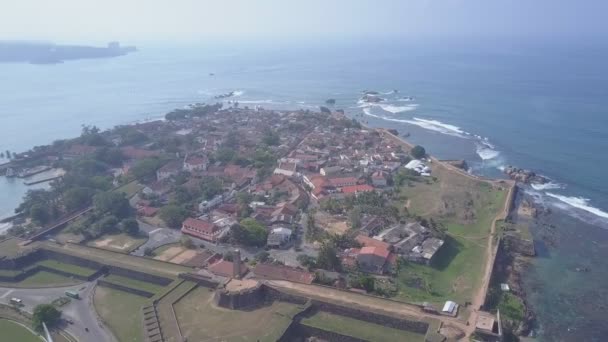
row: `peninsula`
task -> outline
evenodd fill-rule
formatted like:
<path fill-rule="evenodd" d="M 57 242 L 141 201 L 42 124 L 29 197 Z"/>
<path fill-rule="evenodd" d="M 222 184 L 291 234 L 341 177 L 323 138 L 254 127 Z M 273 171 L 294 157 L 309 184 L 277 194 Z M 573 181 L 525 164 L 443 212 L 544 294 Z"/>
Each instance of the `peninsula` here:
<path fill-rule="evenodd" d="M 1 169 L 14 174 L 37 168 L 59 168 L 66 171 L 45 190 L 30 190 L 17 210 L 13 228 L 0 242 L 0 318 L 14 296 L 25 315 L 11 318 L 27 325 L 33 323 L 31 315 L 40 305 L 53 304 L 62 318 L 52 325 L 54 333 L 66 333 L 80 340 L 121 341 L 238 340 L 242 335 L 258 341 L 295 341 L 310 337 L 350 341 L 443 341 L 447 339 L 497 341 L 513 334 L 523 319 L 517 296 L 502 291 L 493 270 L 502 255 L 503 241 L 517 230 L 508 224 L 516 192 L 515 181 L 485 179 L 465 172 L 462 161 L 441 161 L 429 155 L 424 147 L 412 145 L 390 130 L 365 126 L 338 110 L 268 110 L 219 104 L 196 104 L 167 113 L 165 120 L 121 126 L 105 131 L 86 125 L 78 138 L 59 141 L 17 155 Z M 44 285 L 45 291 L 27 289 Z M 508 245 L 515 245 L 520 241 L 513 237 Z"/>
<path fill-rule="evenodd" d="M 0 42 L 0 62 L 23 62 L 35 64 L 54 64 L 72 60 L 98 58 L 107 58 L 121 56 L 138 50 L 133 46 L 121 46 L 119 42 L 110 42 L 104 47 L 98 47 L 75 45 L 63 45 L 44 42 L 1 41 Z"/>

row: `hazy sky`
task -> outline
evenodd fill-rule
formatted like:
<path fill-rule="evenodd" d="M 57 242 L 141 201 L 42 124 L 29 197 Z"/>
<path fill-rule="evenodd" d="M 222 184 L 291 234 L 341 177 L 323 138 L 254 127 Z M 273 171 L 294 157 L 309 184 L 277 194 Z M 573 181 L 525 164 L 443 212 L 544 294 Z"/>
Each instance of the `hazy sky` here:
<path fill-rule="evenodd" d="M 129 42 L 157 40 L 189 41 L 228 37 L 234 38 L 285 37 L 345 37 L 369 35 L 430 36 L 520 36 L 531 35 L 570 36 L 607 35 L 608 0 L 374 0 L 159 0 L 0 0 L 0 39 L 36 39 L 63 42 L 84 42 L 118 40 Z"/>

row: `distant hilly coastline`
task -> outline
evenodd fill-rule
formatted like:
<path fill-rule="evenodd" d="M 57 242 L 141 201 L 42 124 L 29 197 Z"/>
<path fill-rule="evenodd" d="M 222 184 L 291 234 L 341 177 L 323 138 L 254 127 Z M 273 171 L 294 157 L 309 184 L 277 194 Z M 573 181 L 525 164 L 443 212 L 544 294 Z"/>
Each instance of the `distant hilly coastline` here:
<path fill-rule="evenodd" d="M 56 64 L 71 60 L 98 58 L 107 58 L 121 56 L 138 50 L 135 46 L 121 46 L 119 42 L 110 42 L 104 47 L 99 47 L 75 45 L 61 45 L 45 42 L 0 41 L 0 62 L 23 62 L 35 64 Z"/>

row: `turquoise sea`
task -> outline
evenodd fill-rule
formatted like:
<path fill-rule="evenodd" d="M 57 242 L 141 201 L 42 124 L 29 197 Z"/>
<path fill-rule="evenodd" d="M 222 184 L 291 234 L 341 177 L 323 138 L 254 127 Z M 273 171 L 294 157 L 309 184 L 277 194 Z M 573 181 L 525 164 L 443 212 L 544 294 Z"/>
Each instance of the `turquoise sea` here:
<path fill-rule="evenodd" d="M 464 41 L 410 42 L 368 40 L 357 42 L 317 42 L 278 44 L 241 44 L 221 43 L 192 46 L 139 45 L 139 52 L 119 58 L 75 61 L 54 65 L 0 64 L 0 150 L 20 151 L 58 139 L 78 135 L 82 124 L 92 124 L 105 128 L 115 125 L 162 117 L 169 110 L 196 102 L 213 102 L 213 96 L 233 91 L 241 106 L 260 106 L 279 109 L 316 108 L 329 98 L 336 99 L 336 107 L 371 125 L 396 128 L 440 158 L 464 158 L 469 162 L 472 172 L 500 178 L 502 167 L 510 164 L 535 170 L 553 180 L 547 186 L 526 189 L 527 194 L 551 209 L 552 214 L 546 220 L 555 225 L 555 244 L 540 244 L 541 253 L 525 278 L 531 301 L 538 316 L 540 339 L 550 341 L 599 341 L 608 334 L 605 315 L 608 309 L 608 211 L 608 184 L 604 177 L 608 161 L 608 45 L 603 42 Z M 0 217 L 11 212 L 27 188 L 18 182 L 0 179 Z M 371 106 L 357 102 L 363 90 L 377 90 L 387 101 Z M 592 271 L 584 273 L 574 271 L 582 265 Z M 534 228 L 533 234 L 540 236 L 542 228 Z"/>

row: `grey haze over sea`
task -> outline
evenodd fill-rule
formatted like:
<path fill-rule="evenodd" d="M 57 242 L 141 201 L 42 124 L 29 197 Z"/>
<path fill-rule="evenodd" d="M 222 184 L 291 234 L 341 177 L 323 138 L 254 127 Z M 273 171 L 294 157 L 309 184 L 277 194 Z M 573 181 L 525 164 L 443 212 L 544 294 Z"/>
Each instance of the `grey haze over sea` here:
<path fill-rule="evenodd" d="M 552 179 L 549 185 L 526 189 L 526 193 L 553 210 L 549 221 L 556 225 L 554 245 L 542 247 L 525 279 L 529 297 L 540 320 L 539 337 L 548 341 L 571 340 L 599 340 L 608 334 L 605 314 L 608 310 L 608 216 L 608 184 L 604 177 L 608 161 L 608 46 L 587 43 L 523 42 L 476 44 L 464 42 L 408 43 L 370 41 L 364 44 L 338 43 L 274 46 L 220 44 L 212 46 L 186 47 L 139 46 L 139 52 L 118 58 L 75 61 L 56 65 L 0 64 L 0 150 L 22 151 L 57 139 L 78 136 L 81 124 L 93 124 L 104 128 L 163 116 L 167 111 L 196 102 L 214 102 L 213 96 L 232 91 L 241 105 L 281 109 L 315 109 L 330 97 L 336 99 L 336 107 L 371 125 L 398 129 L 402 133 L 410 132 L 410 141 L 424 145 L 429 152 L 441 158 L 466 158 L 474 173 L 496 177 L 501 177 L 500 169 L 509 164 L 532 169 Z M 0 178 L 0 216 L 10 214 L 27 189 L 19 180 Z M 378 90 L 387 101 L 377 105 L 358 103 L 362 90 Z M 591 268 L 589 273 L 575 272 L 581 266 Z M 538 227 L 532 230 L 535 235 L 543 229 Z"/>

